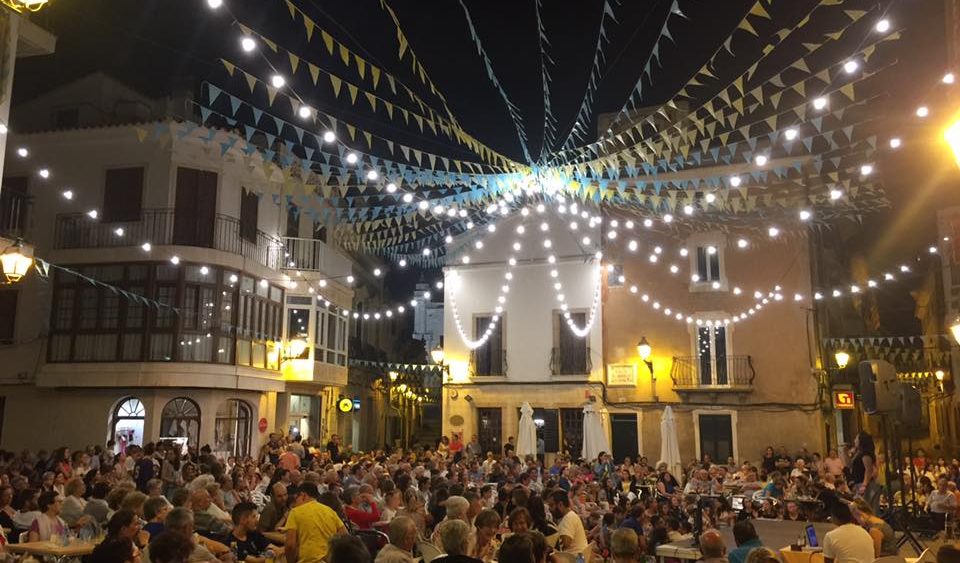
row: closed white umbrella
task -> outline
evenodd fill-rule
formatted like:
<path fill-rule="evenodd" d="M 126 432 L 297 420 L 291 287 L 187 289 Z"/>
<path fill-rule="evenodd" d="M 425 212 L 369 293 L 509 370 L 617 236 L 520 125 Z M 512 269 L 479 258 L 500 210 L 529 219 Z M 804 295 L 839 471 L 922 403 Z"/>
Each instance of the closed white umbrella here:
<path fill-rule="evenodd" d="M 601 452 L 610 453 L 610 448 L 606 433 L 604 430 L 601 415 L 594 404 L 590 403 L 583 409 L 583 434 L 582 457 L 586 460 L 595 460 Z"/>
<path fill-rule="evenodd" d="M 537 449 L 536 426 L 533 417 L 534 410 L 528 402 L 524 402 L 521 407 L 521 415 L 519 423 L 518 440 L 516 454 L 522 459 L 529 455 L 537 456 Z"/>
<path fill-rule="evenodd" d="M 659 463 L 666 463 L 669 472 L 677 479 L 682 479 L 683 473 L 678 441 L 676 424 L 673 412 L 671 406 L 666 406 L 662 415 L 660 423 L 661 437 L 661 450 Z"/>

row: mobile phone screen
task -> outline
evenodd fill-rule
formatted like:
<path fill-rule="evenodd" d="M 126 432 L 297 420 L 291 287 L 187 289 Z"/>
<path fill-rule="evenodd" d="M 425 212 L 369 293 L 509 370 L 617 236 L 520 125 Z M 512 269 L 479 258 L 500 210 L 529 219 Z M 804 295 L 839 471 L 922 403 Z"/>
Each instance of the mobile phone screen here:
<path fill-rule="evenodd" d="M 818 542 L 817 535 L 815 529 L 813 525 L 807 525 L 806 530 L 807 540 L 808 546 L 813 547 L 819 547 Z"/>

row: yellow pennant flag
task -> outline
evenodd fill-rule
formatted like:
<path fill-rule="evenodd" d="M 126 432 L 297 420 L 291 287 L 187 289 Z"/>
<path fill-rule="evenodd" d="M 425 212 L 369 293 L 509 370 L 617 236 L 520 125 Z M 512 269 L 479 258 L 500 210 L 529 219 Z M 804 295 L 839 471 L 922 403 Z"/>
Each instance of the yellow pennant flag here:
<path fill-rule="evenodd" d="M 244 72 L 245 79 L 250 91 L 253 92 L 257 81 L 256 77 L 246 72 Z"/>
<path fill-rule="evenodd" d="M 295 19 L 296 15 L 297 10 L 298 11 L 296 7 L 291 0 L 286 0 L 286 4 L 291 17 Z"/>
<path fill-rule="evenodd" d="M 136 134 L 139 142 L 144 142 L 148 132 L 146 129 L 142 128 L 135 128 Z"/>
<path fill-rule="evenodd" d="M 320 71 L 319 67 L 308 62 L 308 69 L 310 73 L 313 83 L 316 86 L 318 82 L 318 79 Z"/>
<path fill-rule="evenodd" d="M 270 105 L 272 106 L 274 102 L 276 95 L 278 91 L 277 89 L 270 85 L 266 85 L 268 96 L 268 100 Z"/>
<path fill-rule="evenodd" d="M 370 105 L 373 112 L 376 112 L 376 106 L 377 98 L 374 94 L 367 92 L 365 92 L 365 96 L 367 99 Z"/>
<path fill-rule="evenodd" d="M 376 89 L 378 85 L 380 77 L 381 71 L 379 68 L 373 65 L 370 65 L 370 69 L 371 77 L 374 89 Z"/>
<path fill-rule="evenodd" d="M 361 79 L 365 78 L 366 63 L 364 59 L 354 54 L 354 58 L 357 65 L 358 73 Z"/>
<path fill-rule="evenodd" d="M 339 52 L 342 60 L 345 65 L 349 66 L 349 61 L 350 53 L 348 49 L 342 44 L 338 44 L 339 48 Z"/>
<path fill-rule="evenodd" d="M 222 62 L 228 73 L 231 77 L 234 75 L 235 68 L 236 68 L 234 64 L 224 59 L 221 59 Z"/>
<path fill-rule="evenodd" d="M 332 55 L 334 48 L 334 41 L 331 35 L 325 31 L 321 29 L 321 37 L 323 42 L 328 50 L 328 54 Z"/>
<path fill-rule="evenodd" d="M 749 13 L 752 15 L 763 17 L 767 19 L 771 19 L 771 17 L 768 12 L 767 12 L 759 1 L 752 7 Z"/>
<path fill-rule="evenodd" d="M 743 19 L 738 26 L 737 29 L 742 29 L 754 35 L 758 35 L 753 27 L 747 19 Z"/>
<path fill-rule="evenodd" d="M 276 53 L 277 51 L 278 53 L 278 47 L 276 43 L 272 41 L 261 35 L 260 34 L 261 39 L 270 49 Z"/>
<path fill-rule="evenodd" d="M 413 116 L 418 125 L 421 132 L 423 132 L 423 117 L 417 114 L 413 114 Z"/>
<path fill-rule="evenodd" d="M 855 101 L 854 83 L 851 82 L 847 84 L 840 88 L 840 92 L 847 96 L 851 101 Z"/>
<path fill-rule="evenodd" d="M 292 71 L 292 75 L 296 73 L 298 69 L 300 60 L 299 57 L 292 53 L 288 52 L 288 55 Z"/>
<path fill-rule="evenodd" d="M 308 17 L 304 16 L 304 25 L 306 34 L 308 41 L 310 41 L 314 32 L 315 26 L 315 22 Z"/>
<path fill-rule="evenodd" d="M 348 130 L 349 135 L 351 139 L 351 140 L 355 140 L 356 128 L 355 126 L 348 124 L 346 126 Z"/>
<path fill-rule="evenodd" d="M 391 120 L 392 118 L 393 120 L 393 115 L 394 107 L 392 103 L 385 101 L 384 100 L 384 105 Z"/>
<path fill-rule="evenodd" d="M 335 96 L 335 97 L 339 97 L 342 83 L 342 79 L 336 76 L 331 74 L 329 77 Z"/>
<path fill-rule="evenodd" d="M 366 139 L 368 146 L 368 148 L 372 148 L 372 134 L 368 132 L 364 132 L 364 135 Z"/>
<path fill-rule="evenodd" d="M 351 100 L 351 103 L 355 105 L 356 100 L 358 95 L 358 87 L 352 84 L 347 83 L 347 85 Z"/>

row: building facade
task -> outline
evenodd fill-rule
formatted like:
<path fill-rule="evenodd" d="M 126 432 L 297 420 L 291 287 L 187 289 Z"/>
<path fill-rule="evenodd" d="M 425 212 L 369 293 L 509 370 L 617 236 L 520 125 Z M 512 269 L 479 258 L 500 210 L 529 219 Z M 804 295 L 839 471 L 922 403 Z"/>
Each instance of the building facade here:
<path fill-rule="evenodd" d="M 163 118 L 164 106 L 101 78 L 86 79 L 87 89 L 68 84 L 69 96 L 55 90 L 17 109 L 33 120 L 45 115 L 55 122 L 35 125 L 37 132 L 11 135 L 10 146 L 30 146 L 30 158 L 8 158 L 3 187 L 16 186 L 30 204 L 22 215 L 22 235 L 36 246 L 36 255 L 51 265 L 47 276 L 33 275 L 0 293 L 14 315 L 3 320 L 6 338 L 0 352 L 3 423 L 0 445 L 7 449 L 86 445 L 115 440 L 119 446 L 168 439 L 230 455 L 254 454 L 272 431 L 323 440 L 346 424 L 335 407 L 346 386 L 353 289 L 347 280 L 355 266 L 349 257 L 324 241 L 326 229 L 284 195 L 290 181 L 253 153 L 241 151 L 242 139 L 233 133 Z M 56 121 L 67 110 L 95 105 L 109 90 L 123 99 L 107 108 L 136 108 L 134 123 L 107 112 L 106 124 Z M 46 179 L 36 174 L 40 164 L 52 172 Z"/>

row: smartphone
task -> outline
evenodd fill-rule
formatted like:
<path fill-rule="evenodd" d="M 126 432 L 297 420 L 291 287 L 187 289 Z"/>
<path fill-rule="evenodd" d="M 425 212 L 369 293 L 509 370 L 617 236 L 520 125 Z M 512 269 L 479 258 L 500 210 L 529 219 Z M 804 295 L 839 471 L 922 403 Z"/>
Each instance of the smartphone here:
<path fill-rule="evenodd" d="M 807 543 L 809 547 L 819 547 L 816 531 L 812 524 L 808 524 L 806 527 L 806 531 Z"/>
<path fill-rule="evenodd" d="M 731 506 L 734 511 L 742 511 L 744 508 L 744 497 L 740 496 L 734 496 L 731 500 Z"/>

